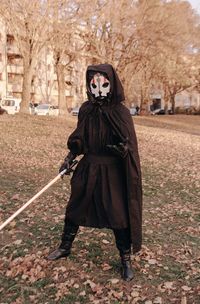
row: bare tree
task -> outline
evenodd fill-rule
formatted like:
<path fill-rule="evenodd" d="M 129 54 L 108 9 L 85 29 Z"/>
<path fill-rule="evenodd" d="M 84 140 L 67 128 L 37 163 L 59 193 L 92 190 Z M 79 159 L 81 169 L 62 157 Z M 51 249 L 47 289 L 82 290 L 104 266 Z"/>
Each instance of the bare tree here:
<path fill-rule="evenodd" d="M 187 53 L 187 48 L 191 45 L 194 38 L 193 32 L 195 24 L 195 16 L 189 3 L 176 1 L 164 2 L 159 0 L 121 1 L 110 0 L 96 2 L 96 9 L 91 18 L 86 25 L 86 32 L 85 36 L 87 43 L 87 50 L 93 63 L 106 62 L 112 63 L 117 69 L 120 74 L 126 90 L 127 90 L 128 102 L 131 103 L 131 97 L 135 82 L 137 82 L 141 97 L 141 108 L 146 111 L 149 98 L 149 89 L 153 80 L 161 81 L 163 76 L 172 78 L 174 71 L 169 63 L 171 60 L 175 62 Z M 179 60 L 177 67 L 177 76 L 185 88 L 186 76 L 186 69 L 189 76 L 189 65 Z M 169 73 L 171 67 L 171 76 Z"/>
<path fill-rule="evenodd" d="M 76 93 L 74 78 L 79 77 L 76 70 L 83 70 L 86 64 L 99 63 L 110 63 L 116 68 L 120 75 L 127 93 L 127 97 L 129 104 L 134 96 L 140 96 L 142 109 L 146 111 L 149 98 L 149 92 L 152 82 L 157 81 L 164 84 L 166 94 L 174 94 L 192 83 L 194 79 L 190 67 L 191 61 L 183 58 L 194 57 L 188 53 L 188 48 L 195 46 L 195 29 L 198 17 L 193 12 L 190 5 L 187 1 L 181 1 L 141 0 L 137 1 L 129 0 L 94 0 L 87 7 L 84 0 L 53 0 L 39 1 L 17 0 L 13 2 L 9 0 L 2 0 L 0 4 L 0 12 L 9 27 L 15 38 L 24 62 L 23 90 L 21 111 L 26 112 L 30 98 L 31 82 L 36 61 L 42 48 L 47 44 L 52 47 L 58 84 L 60 115 L 65 114 L 70 107 L 66 100 L 66 88 L 71 88 L 71 95 Z M 137 91 L 134 87 L 137 82 Z"/>
<path fill-rule="evenodd" d="M 87 14 L 88 10 L 86 10 L 84 1 L 80 0 L 54 0 L 54 9 L 52 13 L 52 26 L 50 29 L 51 33 L 51 37 L 50 44 L 53 51 L 54 60 L 57 77 L 58 85 L 58 94 L 59 114 L 64 116 L 71 107 L 71 98 L 66 98 L 66 88 L 70 88 L 70 95 L 75 93 L 73 89 L 74 85 L 73 81 L 73 77 L 75 74 L 78 57 L 80 58 L 80 51 L 84 49 L 85 43 L 81 37 L 82 33 L 82 27 L 81 23 L 83 19 Z"/>
<path fill-rule="evenodd" d="M 36 92 L 38 91 L 42 98 L 43 102 L 47 103 L 51 103 L 53 101 L 52 92 L 53 88 L 55 84 L 54 73 L 54 67 L 52 63 L 52 54 L 49 48 L 50 47 L 45 46 L 40 52 L 40 55 L 38 61 L 37 59 L 37 64 L 34 71 L 35 76 L 33 80 L 34 91 Z"/>
<path fill-rule="evenodd" d="M 9 0 L 2 0 L 0 4 L 0 13 L 2 17 L 6 23 L 8 27 L 9 32 L 13 34 L 18 48 L 20 53 L 23 58 L 23 79 L 22 100 L 21 104 L 20 111 L 26 113 L 28 112 L 28 105 L 30 101 L 31 91 L 31 85 L 33 74 L 33 70 L 36 64 L 37 58 L 41 49 L 42 49 L 46 42 L 48 38 L 48 21 L 49 15 L 50 1 L 24 0 L 17 0 L 13 1 Z"/>

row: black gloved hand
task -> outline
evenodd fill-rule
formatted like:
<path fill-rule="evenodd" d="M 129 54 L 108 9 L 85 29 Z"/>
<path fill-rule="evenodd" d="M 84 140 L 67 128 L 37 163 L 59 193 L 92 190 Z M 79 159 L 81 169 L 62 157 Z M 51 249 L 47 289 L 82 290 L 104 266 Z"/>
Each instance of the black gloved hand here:
<path fill-rule="evenodd" d="M 64 170 L 66 169 L 65 175 L 69 175 L 72 171 L 71 166 L 73 162 L 73 161 L 76 157 L 76 155 L 75 155 L 70 152 L 69 153 L 65 158 L 64 161 L 61 166 L 59 170 L 59 174 L 60 173 Z"/>
<path fill-rule="evenodd" d="M 116 145 L 107 145 L 107 147 L 113 154 L 122 158 L 125 158 L 128 152 L 128 147 L 126 142 L 123 143 L 121 142 Z"/>

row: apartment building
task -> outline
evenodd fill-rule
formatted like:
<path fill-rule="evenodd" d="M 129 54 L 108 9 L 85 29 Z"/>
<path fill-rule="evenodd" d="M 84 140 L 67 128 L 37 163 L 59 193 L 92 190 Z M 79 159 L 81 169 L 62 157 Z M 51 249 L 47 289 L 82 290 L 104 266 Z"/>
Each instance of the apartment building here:
<path fill-rule="evenodd" d="M 36 103 L 45 103 L 43 102 L 54 104 L 52 105 L 57 105 L 58 103 L 58 88 L 57 77 L 55 69 L 53 62 L 53 54 L 48 47 L 45 47 L 41 52 L 36 66 L 33 78 L 32 85 L 32 101 Z M 70 97 L 70 89 L 66 89 L 65 95 Z"/>
<path fill-rule="evenodd" d="M 0 20 L 0 98 L 1 98 L 7 95 L 8 89 L 8 81 L 7 64 L 6 57 L 7 59 L 6 53 L 7 55 L 6 44 L 6 35 L 5 26 Z"/>
<path fill-rule="evenodd" d="M 199 90 L 198 92 L 195 88 L 191 88 L 186 90 L 185 90 L 177 94 L 175 98 L 176 106 L 178 108 L 185 109 L 192 108 L 192 107 L 196 109 L 200 109 L 200 95 Z"/>
<path fill-rule="evenodd" d="M 12 96 L 16 98 L 21 99 L 22 90 L 23 68 L 23 62 L 22 58 L 14 40 L 14 36 L 6 31 L 6 28 L 2 21 L 0 23 L 0 97 L 1 99 L 7 96 Z"/>
<path fill-rule="evenodd" d="M 21 100 L 22 94 L 23 72 L 23 60 L 16 43 L 14 37 L 11 33 L 7 32 L 4 23 L 0 20 L 0 97 L 1 99 L 5 97 L 11 96 Z M 50 103 L 56 106 L 58 105 L 58 85 L 56 72 L 54 64 L 53 54 L 49 47 L 44 47 L 38 57 L 32 81 L 31 96 L 30 102 L 37 103 Z M 67 104 L 72 108 L 79 105 L 84 100 L 85 94 L 84 83 L 85 85 L 85 66 L 82 61 L 77 61 L 67 68 L 65 78 L 66 87 L 65 94 Z"/>

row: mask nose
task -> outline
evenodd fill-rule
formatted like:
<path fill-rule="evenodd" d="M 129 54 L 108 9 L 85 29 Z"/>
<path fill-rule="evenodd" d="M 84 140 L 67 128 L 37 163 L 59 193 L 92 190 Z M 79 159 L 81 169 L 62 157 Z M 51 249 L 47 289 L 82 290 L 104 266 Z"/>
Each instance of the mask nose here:
<path fill-rule="evenodd" d="M 101 96 L 102 92 L 103 91 L 99 91 L 99 95 Z"/>

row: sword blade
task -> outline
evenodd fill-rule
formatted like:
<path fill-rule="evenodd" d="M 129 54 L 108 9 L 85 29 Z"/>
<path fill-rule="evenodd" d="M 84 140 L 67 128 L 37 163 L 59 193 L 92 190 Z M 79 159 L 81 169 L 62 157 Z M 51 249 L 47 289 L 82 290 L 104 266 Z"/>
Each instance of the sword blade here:
<path fill-rule="evenodd" d="M 65 169 L 62 171 L 52 180 L 36 194 L 20 208 L 11 216 L 3 223 L 0 226 L 0 231 L 6 226 L 25 209 L 35 200 L 43 193 L 49 188 L 60 178 L 65 174 L 67 170 Z M 77 160 L 74 160 L 70 167 L 71 170 L 78 162 Z"/>

